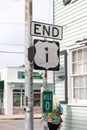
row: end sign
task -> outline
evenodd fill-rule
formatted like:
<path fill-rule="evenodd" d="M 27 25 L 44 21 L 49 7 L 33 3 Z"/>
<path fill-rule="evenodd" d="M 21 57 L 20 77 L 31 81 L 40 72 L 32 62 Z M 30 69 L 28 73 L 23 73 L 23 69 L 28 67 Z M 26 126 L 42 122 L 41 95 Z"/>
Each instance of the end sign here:
<path fill-rule="evenodd" d="M 51 113 L 53 109 L 53 92 L 51 91 L 43 91 L 42 98 L 42 109 L 43 113 Z"/>
<path fill-rule="evenodd" d="M 44 23 L 43 23 L 32 21 L 30 27 L 30 34 L 34 36 L 43 37 L 48 38 L 55 39 L 59 40 L 57 39 L 62 40 L 63 35 L 62 37 L 63 33 L 63 28 L 64 27 L 55 25 Z"/>

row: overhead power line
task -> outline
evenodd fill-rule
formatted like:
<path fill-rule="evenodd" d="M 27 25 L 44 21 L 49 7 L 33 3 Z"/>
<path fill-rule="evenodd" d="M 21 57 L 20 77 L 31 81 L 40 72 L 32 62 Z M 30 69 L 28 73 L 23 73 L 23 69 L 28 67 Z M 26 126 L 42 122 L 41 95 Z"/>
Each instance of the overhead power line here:
<path fill-rule="evenodd" d="M 8 24 L 12 25 L 10 24 L 19 25 L 24 25 L 24 23 L 17 23 L 5 22 L 0 22 L 0 24 Z"/>
<path fill-rule="evenodd" d="M 19 52 L 7 51 L 0 51 L 0 53 L 8 53 L 19 54 L 25 54 L 25 52 Z"/>
<path fill-rule="evenodd" d="M 0 43 L 0 45 L 12 46 L 26 46 L 22 44 L 12 44 L 4 43 Z"/>

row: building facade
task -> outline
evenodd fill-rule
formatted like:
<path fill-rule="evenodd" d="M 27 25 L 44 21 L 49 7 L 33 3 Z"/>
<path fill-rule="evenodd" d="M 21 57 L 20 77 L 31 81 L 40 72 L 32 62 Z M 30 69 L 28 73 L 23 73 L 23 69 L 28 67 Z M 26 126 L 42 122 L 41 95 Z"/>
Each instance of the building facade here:
<path fill-rule="evenodd" d="M 63 105 L 64 109 L 63 119 L 64 119 L 62 130 L 81 130 L 79 129 L 86 130 L 87 128 L 87 56 L 87 12 L 87 2 L 86 0 L 82 1 L 84 0 L 54 0 L 54 24 L 57 25 L 63 26 L 63 40 L 59 41 L 60 43 L 60 70 L 57 72 L 55 72 L 55 92 L 57 96 Z"/>
<path fill-rule="evenodd" d="M 19 114 L 24 114 L 24 109 L 27 104 L 27 101 L 25 95 L 25 68 L 23 67 L 6 67 L 8 68 L 4 68 L 0 69 L 0 114 L 8 115 Z M 39 71 L 35 71 L 32 73 L 33 81 L 33 96 L 34 110 L 36 110 L 40 112 L 41 112 L 41 87 L 43 87 L 43 72 Z M 49 89 L 53 90 L 53 75 L 50 71 L 48 75 L 48 83 Z"/>

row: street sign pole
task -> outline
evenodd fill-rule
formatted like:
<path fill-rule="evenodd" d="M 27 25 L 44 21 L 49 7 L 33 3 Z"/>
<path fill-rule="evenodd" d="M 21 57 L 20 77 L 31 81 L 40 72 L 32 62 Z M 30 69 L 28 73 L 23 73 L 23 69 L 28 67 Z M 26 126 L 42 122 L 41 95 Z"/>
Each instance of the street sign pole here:
<path fill-rule="evenodd" d="M 44 86 L 43 84 L 44 90 L 45 90 L 49 89 L 47 87 L 47 70 L 45 70 L 44 77 Z M 47 121 L 47 113 L 44 113 L 44 130 L 48 130 Z"/>
<path fill-rule="evenodd" d="M 32 38 L 30 34 L 30 23 L 32 19 L 32 0 L 25 0 L 25 94 L 27 103 L 27 107 L 25 109 L 25 130 L 33 130 L 33 94 L 32 79 L 33 63 L 34 62 L 29 61 L 28 58 L 28 50 L 32 45 Z"/>

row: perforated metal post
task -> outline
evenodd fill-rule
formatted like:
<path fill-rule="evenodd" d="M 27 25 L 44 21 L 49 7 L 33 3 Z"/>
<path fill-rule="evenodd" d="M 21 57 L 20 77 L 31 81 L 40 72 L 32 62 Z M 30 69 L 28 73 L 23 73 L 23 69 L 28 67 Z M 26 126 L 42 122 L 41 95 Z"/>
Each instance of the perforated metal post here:
<path fill-rule="evenodd" d="M 47 83 L 47 70 L 45 70 L 44 77 L 44 86 L 43 84 L 44 90 L 48 90 Z M 44 130 L 48 130 L 47 119 L 47 113 L 44 113 Z"/>
<path fill-rule="evenodd" d="M 27 101 L 27 107 L 25 109 L 25 130 L 33 130 L 33 89 L 32 80 L 32 76 L 33 64 L 30 60 L 29 62 L 28 55 L 28 50 L 32 45 L 32 38 L 30 34 L 30 23 L 32 19 L 32 0 L 25 0 L 25 93 Z"/>

